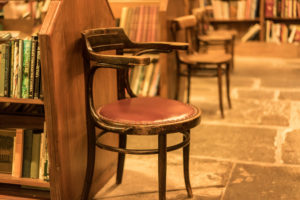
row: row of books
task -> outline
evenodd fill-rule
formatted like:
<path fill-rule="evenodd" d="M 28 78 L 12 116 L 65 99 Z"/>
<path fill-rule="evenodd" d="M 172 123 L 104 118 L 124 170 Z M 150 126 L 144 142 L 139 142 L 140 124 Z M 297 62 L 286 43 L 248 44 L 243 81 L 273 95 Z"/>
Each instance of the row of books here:
<path fill-rule="evenodd" d="M 131 7 L 123 7 L 122 10 L 119 27 L 122 27 L 131 40 L 138 42 L 154 41 L 158 41 L 159 40 L 158 36 L 159 36 L 158 32 L 159 22 L 159 7 L 156 5 L 151 5 L 147 6 L 145 5 L 141 5 L 143 6 Z"/>
<path fill-rule="evenodd" d="M 48 155 L 47 138 L 47 134 L 41 130 L 28 130 L 18 129 L 16 130 L 0 130 L 0 173 L 7 173 L 12 175 L 12 177 L 22 178 L 29 178 L 40 179 L 45 181 L 49 181 L 49 162 Z"/>
<path fill-rule="evenodd" d="M 300 18 L 300 1 L 298 0 L 266 0 L 265 3 L 265 17 L 272 17 L 291 18 Z"/>
<path fill-rule="evenodd" d="M 157 95 L 159 86 L 160 74 L 160 69 L 157 56 L 150 56 L 152 57 L 150 65 L 144 66 L 136 66 L 130 73 L 130 84 L 133 91 L 136 95 L 145 96 L 153 96 Z"/>
<path fill-rule="evenodd" d="M 300 42 L 300 25 L 292 25 L 294 24 L 289 25 L 281 23 L 274 23 L 273 21 L 267 20 L 266 23 L 266 42 L 281 43 L 289 43 Z"/>
<path fill-rule="evenodd" d="M 8 1 L 8 2 L 3 8 L 3 12 L 2 14 L 4 19 L 28 19 L 28 18 L 36 20 L 41 20 L 42 16 L 43 18 L 48 9 L 50 2 L 50 0 L 31 0 L 29 1 L 25 0 L 21 0 L 19 1 Z"/>
<path fill-rule="evenodd" d="M 259 17 L 259 0 L 246 0 L 228 1 L 216 0 L 212 0 L 213 17 L 216 19 L 254 19 L 258 17 Z"/>
<path fill-rule="evenodd" d="M 38 36 L 33 36 L 29 39 L 24 39 L 12 38 L 0 44 L 0 97 L 25 98 L 43 98 L 42 86 L 41 75 L 41 70 L 40 51 L 38 43 Z"/>

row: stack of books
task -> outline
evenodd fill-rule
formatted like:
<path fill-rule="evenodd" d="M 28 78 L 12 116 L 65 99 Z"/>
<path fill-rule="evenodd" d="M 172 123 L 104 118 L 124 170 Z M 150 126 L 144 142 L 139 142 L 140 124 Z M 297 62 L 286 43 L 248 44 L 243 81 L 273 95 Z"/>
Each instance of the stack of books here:
<path fill-rule="evenodd" d="M 300 16 L 300 1 L 298 0 L 266 0 L 265 3 L 265 17 L 272 17 L 291 18 L 299 18 Z"/>
<path fill-rule="evenodd" d="M 42 84 L 41 73 L 41 67 L 40 52 L 37 35 L 29 38 L 20 39 L 16 34 L 5 41 L 2 38 L 2 43 L 0 45 L 0 97 L 23 98 L 43 98 Z M 6 35 L 2 35 L 3 38 Z"/>

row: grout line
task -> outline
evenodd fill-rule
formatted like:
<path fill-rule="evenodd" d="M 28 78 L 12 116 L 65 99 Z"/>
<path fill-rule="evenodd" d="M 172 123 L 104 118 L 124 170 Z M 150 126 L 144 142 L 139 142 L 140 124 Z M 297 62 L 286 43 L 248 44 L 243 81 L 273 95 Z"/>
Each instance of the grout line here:
<path fill-rule="evenodd" d="M 273 129 L 281 129 L 286 128 L 289 126 L 284 126 L 268 125 L 251 124 L 244 124 L 228 122 L 219 121 L 215 120 L 216 121 L 208 120 L 209 121 L 202 120 L 201 125 L 209 125 L 226 126 L 238 127 L 251 128 L 256 128 Z"/>
<path fill-rule="evenodd" d="M 215 161 L 224 162 L 229 162 L 239 164 L 250 165 L 254 165 L 266 167 L 283 167 L 300 168 L 300 163 L 299 165 L 295 164 L 283 163 L 272 163 L 256 161 L 246 161 L 233 159 L 225 158 L 216 157 L 204 156 L 194 155 L 190 155 L 190 158 L 199 159 Z"/>
<path fill-rule="evenodd" d="M 236 163 L 233 163 L 230 173 L 228 179 L 226 183 L 220 199 L 221 200 L 223 200 L 225 196 L 226 191 L 228 187 L 233 174 L 233 172 L 236 167 Z"/>

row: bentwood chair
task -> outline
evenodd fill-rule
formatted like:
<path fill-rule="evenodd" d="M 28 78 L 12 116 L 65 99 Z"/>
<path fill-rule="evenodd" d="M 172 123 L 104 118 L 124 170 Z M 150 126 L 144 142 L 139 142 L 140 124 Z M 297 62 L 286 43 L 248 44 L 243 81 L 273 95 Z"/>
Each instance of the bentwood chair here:
<path fill-rule="evenodd" d="M 218 83 L 219 106 L 220 108 L 221 117 L 224 118 L 223 104 L 222 83 L 222 75 L 225 74 L 226 76 L 226 81 L 227 97 L 229 108 L 231 108 L 230 89 L 230 66 L 232 58 L 231 54 L 224 52 L 212 52 L 202 53 L 199 51 L 194 50 L 197 33 L 196 30 L 197 21 L 195 15 L 188 15 L 173 19 L 171 24 L 171 29 L 175 41 L 178 40 L 178 36 L 180 31 L 184 31 L 185 41 L 189 43 L 189 47 L 190 47 L 188 52 L 182 52 L 176 51 L 177 66 L 176 97 L 178 99 L 178 93 L 180 81 L 180 77 L 187 77 L 187 101 L 189 104 L 190 94 L 191 76 L 200 77 L 217 77 Z M 183 66 L 187 66 L 185 71 Z M 230 43 L 225 43 L 226 45 L 230 45 Z M 221 67 L 225 64 L 225 68 Z"/>
<path fill-rule="evenodd" d="M 187 50 L 187 43 L 135 43 L 129 40 L 122 28 L 101 28 L 97 29 L 87 30 L 82 33 L 84 44 L 84 55 L 86 86 L 87 116 L 87 125 L 89 127 L 88 139 L 89 143 L 88 156 L 88 164 L 83 199 L 88 195 L 93 173 L 93 168 L 95 160 L 95 145 L 102 149 L 119 153 L 116 180 L 116 184 L 120 184 L 122 180 L 125 154 L 158 154 L 159 178 L 159 200 L 166 200 L 166 152 L 181 148 L 183 148 L 183 162 L 185 185 L 189 197 L 192 197 L 192 191 L 189 178 L 189 157 L 190 129 L 199 124 L 201 112 L 194 106 L 174 100 L 158 97 L 136 97 L 130 87 L 128 79 L 128 70 L 136 65 L 147 65 L 150 61 L 149 57 L 139 56 L 128 56 L 122 55 L 124 51 L 133 50 L 138 50 L 135 55 L 140 55 L 146 53 L 167 53 L 173 50 Z M 115 69 L 117 73 L 118 99 L 114 102 L 100 107 L 96 109 L 93 102 L 93 81 L 95 72 L 101 68 L 110 68 Z M 154 135 L 158 136 L 158 149 L 126 149 L 126 142 L 127 135 L 137 135 L 141 136 Z M 100 142 L 100 138 L 108 132 L 112 132 L 119 135 L 119 147 L 114 147 Z M 180 133 L 183 135 L 183 140 L 177 144 L 170 146 L 166 146 L 167 134 Z M 95 127 L 99 127 L 102 131 L 99 135 L 95 136 Z M 115 50 L 117 55 L 107 55 L 107 50 Z M 101 52 L 106 51 L 106 54 Z"/>
<path fill-rule="evenodd" d="M 225 47 L 224 50 L 225 52 L 230 53 L 232 57 L 231 62 L 231 70 L 235 69 L 234 68 L 234 55 L 235 39 L 237 34 L 236 30 L 215 30 L 211 28 L 210 20 L 213 12 L 212 7 L 208 6 L 207 6 L 203 8 L 196 8 L 192 10 L 193 14 L 196 16 L 197 22 L 197 29 L 198 49 L 203 49 L 203 46 L 204 47 L 206 51 L 212 46 L 216 47 L 217 46 Z M 226 45 L 229 44 L 231 45 Z"/>

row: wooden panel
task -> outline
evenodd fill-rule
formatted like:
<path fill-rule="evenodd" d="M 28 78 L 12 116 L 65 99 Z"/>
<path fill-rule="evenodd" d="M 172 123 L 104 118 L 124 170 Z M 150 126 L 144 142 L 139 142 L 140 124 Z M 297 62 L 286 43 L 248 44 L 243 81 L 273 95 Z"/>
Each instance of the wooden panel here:
<path fill-rule="evenodd" d="M 45 120 L 44 116 L 33 116 L 23 115 L 11 114 L 13 115 L 5 114 L 1 114 L 0 112 L 0 128 L 15 128 L 34 129 L 43 129 L 43 125 Z"/>
<path fill-rule="evenodd" d="M 188 13 L 188 5 L 187 0 L 162 0 L 160 7 L 160 15 L 159 13 L 160 21 L 160 41 L 173 41 L 173 39 L 170 30 L 170 20 L 177 17 L 187 15 Z M 174 88 L 176 77 L 176 64 L 175 53 L 169 54 L 161 54 L 159 62 L 161 67 L 160 93 L 161 96 L 168 98 L 174 98 L 175 94 L 175 86 Z"/>
<path fill-rule="evenodd" d="M 88 28 L 105 27 L 110 27 L 114 25 L 114 20 L 107 2 L 104 0 L 66 0 L 62 1 L 52 1 L 40 32 L 40 37 L 42 64 L 42 75 L 44 82 L 44 93 L 45 115 L 47 123 L 47 127 L 50 159 L 51 164 L 50 173 L 51 198 L 56 200 L 60 199 L 64 200 L 69 199 L 75 200 L 80 199 L 84 181 L 87 157 L 86 153 L 87 143 L 85 108 L 83 66 L 81 36 L 80 32 Z M 95 193 L 107 180 L 113 174 L 115 167 L 116 154 L 106 152 L 97 150 L 96 155 L 97 159 L 96 163 L 95 172 L 91 195 Z M 116 72 L 111 70 L 107 69 L 100 71 L 97 75 L 97 87 L 101 88 L 95 95 L 95 99 L 97 106 L 116 100 Z M 108 143 L 115 144 L 118 140 L 114 134 L 106 139 Z"/>
<path fill-rule="evenodd" d="M 49 191 L 46 189 L 47 190 L 42 190 L 37 188 L 27 187 L 27 188 L 23 186 L 18 185 L 6 184 L 1 183 L 0 186 L 0 199 L 11 200 L 25 200 L 29 199 L 34 200 L 32 199 L 46 200 L 50 199 Z"/>

